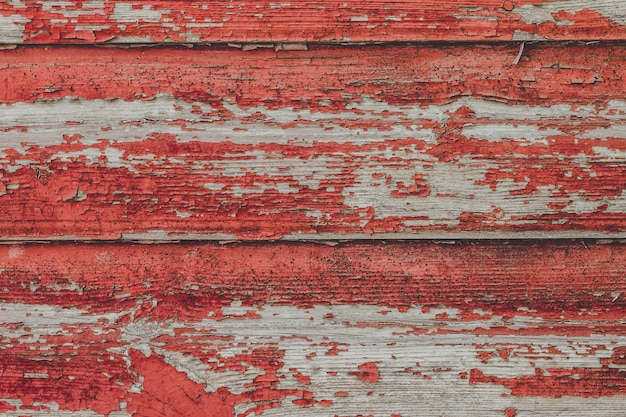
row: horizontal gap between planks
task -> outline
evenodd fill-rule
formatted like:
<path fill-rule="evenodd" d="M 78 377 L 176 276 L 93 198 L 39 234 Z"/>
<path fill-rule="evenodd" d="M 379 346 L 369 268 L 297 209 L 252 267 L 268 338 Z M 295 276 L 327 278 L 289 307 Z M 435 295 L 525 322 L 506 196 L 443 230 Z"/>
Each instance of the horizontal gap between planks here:
<path fill-rule="evenodd" d="M 91 246 L 126 246 L 130 247 L 139 245 L 154 246 L 182 245 L 195 246 L 207 245 L 220 246 L 252 246 L 275 245 L 279 247 L 291 245 L 324 246 L 333 247 L 345 245 L 413 245 L 476 246 L 490 246 L 497 245 L 510 246 L 551 245 L 556 246 L 567 245 L 587 247 L 591 245 L 599 246 L 614 245 L 626 245 L 626 237 L 617 237 L 605 236 L 600 238 L 554 237 L 539 238 L 535 237 L 503 238 L 494 237 L 490 238 L 452 238 L 448 236 L 441 238 L 396 238 L 394 234 L 391 238 L 364 237 L 366 238 L 304 239 L 290 240 L 286 239 L 270 240 L 241 240 L 193 239 L 144 239 L 132 240 L 128 239 L 104 240 L 59 239 L 21 240 L 6 240 L 0 241 L 0 247 L 52 246 L 67 247 L 80 245 Z"/>
<path fill-rule="evenodd" d="M 335 42 L 331 41 L 285 42 L 157 42 L 151 43 L 139 42 L 117 43 L 25 43 L 21 44 L 9 43 L 0 43 L 0 50 L 6 50 L 22 48 L 104 48 L 120 49 L 153 48 L 171 49 L 216 48 L 228 48 L 239 49 L 243 52 L 251 52 L 256 50 L 271 49 L 284 52 L 305 50 L 309 47 L 346 47 L 353 48 L 376 47 L 400 47 L 405 46 L 426 47 L 449 46 L 471 47 L 475 46 L 524 45 L 529 47 L 533 45 L 557 46 L 614 45 L 618 46 L 626 44 L 626 39 L 592 40 L 577 39 L 567 40 L 549 40 L 436 40 L 402 41 Z"/>
<path fill-rule="evenodd" d="M 324 234 L 285 237 L 277 239 L 273 238 L 263 239 L 234 239 L 229 237 L 205 235 L 190 236 L 186 234 L 182 237 L 165 237 L 161 234 L 148 234 L 124 236 L 113 239 L 107 236 L 101 238 L 91 237 L 62 236 L 43 238 L 24 237 L 20 238 L 11 237 L 0 240 L 0 246 L 25 245 L 74 245 L 78 244 L 93 245 L 166 245 L 189 244 L 212 244 L 225 246 L 234 245 L 281 244 L 296 244 L 300 243 L 333 247 L 338 245 L 352 243 L 398 243 L 456 245 L 467 244 L 471 245 L 497 243 L 506 245 L 514 243 L 521 244 L 540 242 L 548 244 L 558 242 L 578 242 L 584 246 L 588 244 L 606 245 L 626 243 L 626 232 L 612 233 L 608 232 L 586 233 L 580 237 L 581 233 L 543 232 L 519 232 L 502 236 L 503 232 L 479 233 L 442 233 L 438 235 L 432 233 L 420 234 L 376 234 L 372 235 L 360 234 L 350 235 Z"/>

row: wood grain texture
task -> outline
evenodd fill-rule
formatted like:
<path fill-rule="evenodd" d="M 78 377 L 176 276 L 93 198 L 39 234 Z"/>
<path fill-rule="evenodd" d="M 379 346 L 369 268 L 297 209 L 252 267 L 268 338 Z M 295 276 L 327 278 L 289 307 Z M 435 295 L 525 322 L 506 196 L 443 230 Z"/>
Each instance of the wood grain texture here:
<path fill-rule="evenodd" d="M 626 254 L 624 242 L 588 240 L 599 237 L 626 238 L 626 46 L 617 41 L 626 40 L 626 7 L 619 0 L 326 1 L 256 2 L 160 0 L 0 0 L 0 244 L 0 417 L 116 417 L 481 416 L 624 416 L 626 388 Z M 525 241 L 521 238 L 585 238 L 575 241 Z M 69 242 L 6 245 L 15 241 L 53 241 Z"/>
<path fill-rule="evenodd" d="M 71 47 L 23 48 L 1 52 L 0 76 L 6 83 L 0 94 L 0 234 L 3 239 L 219 239 L 462 238 L 579 237 L 624 236 L 626 231 L 625 132 L 626 47 L 613 45 L 527 45 L 518 64 L 513 63 L 520 49 L 514 45 L 440 46 L 317 47 L 308 51 L 238 50 L 230 48 L 165 48 L 129 50 Z"/>
<path fill-rule="evenodd" d="M 432 243 L 356 243 L 332 247 L 305 243 L 134 245 L 94 244 L 17 245 L 0 247 L 0 412 L 6 416 L 214 416 L 414 416 L 544 416 L 571 415 L 623 416 L 624 412 L 626 339 L 623 323 L 626 253 L 622 244 L 600 245 L 590 242 L 436 244 Z"/>
<path fill-rule="evenodd" d="M 432 1 L 423 0 L 403 1 L 276 1 L 235 2 L 226 0 L 200 1 L 103 0 L 99 1 L 5 0 L 0 5 L 0 43 L 18 44 L 23 43 L 209 43 L 240 42 L 245 43 L 338 42 L 342 43 L 434 41 L 587 40 L 625 40 L 626 8 L 621 0 L 506 0 Z"/>

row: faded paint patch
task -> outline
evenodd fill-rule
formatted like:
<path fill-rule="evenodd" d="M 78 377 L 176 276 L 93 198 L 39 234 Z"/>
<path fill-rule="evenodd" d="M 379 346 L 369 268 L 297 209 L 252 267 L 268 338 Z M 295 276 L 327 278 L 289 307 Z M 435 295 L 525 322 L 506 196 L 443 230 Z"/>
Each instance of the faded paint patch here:
<path fill-rule="evenodd" d="M 519 14 L 523 22 L 531 24 L 539 24 L 549 22 L 560 23 L 559 15 L 574 15 L 578 12 L 586 10 L 590 10 L 599 14 L 620 25 L 626 25 L 626 12 L 616 1 L 604 0 L 591 2 L 583 0 L 568 0 L 565 9 L 562 4 L 565 2 L 551 1 L 543 2 L 539 5 L 524 4 L 514 8 L 512 12 Z M 573 25 L 574 23 L 570 21 L 567 25 Z"/>
<path fill-rule="evenodd" d="M 0 43 L 19 44 L 24 43 L 24 38 L 25 24 L 31 21 L 27 18 L 20 15 L 6 15 L 0 14 Z"/>
<path fill-rule="evenodd" d="M 168 10 L 154 10 L 150 4 L 143 4 L 140 8 L 136 8 L 134 4 L 130 2 L 115 2 L 111 19 L 120 22 L 135 22 L 140 21 L 152 23 L 160 22 L 164 15 L 171 12 Z"/>

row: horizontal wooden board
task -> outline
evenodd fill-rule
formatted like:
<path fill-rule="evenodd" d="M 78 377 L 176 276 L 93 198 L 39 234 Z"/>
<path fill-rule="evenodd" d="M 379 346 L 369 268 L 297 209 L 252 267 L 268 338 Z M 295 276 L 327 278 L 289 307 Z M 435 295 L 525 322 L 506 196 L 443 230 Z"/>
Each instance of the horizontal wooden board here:
<path fill-rule="evenodd" d="M 626 8 L 621 0 L 471 0 L 467 1 L 445 0 L 436 2 L 427 0 L 397 1 L 270 1 L 236 2 L 226 0 L 202 1 L 162 0 L 104 0 L 100 1 L 4 0 L 0 6 L 0 43 L 176 43 L 303 43 L 331 42 L 352 43 L 366 42 L 449 41 L 568 40 L 622 40 L 626 38 Z"/>
<path fill-rule="evenodd" d="M 586 416 L 591 408 L 597 416 L 624 416 L 626 338 L 623 322 L 626 281 L 626 252 L 622 244 L 602 245 L 581 241 L 532 243 L 515 242 L 447 244 L 425 243 L 350 243 L 333 247 L 302 243 L 137 245 L 93 244 L 16 245 L 0 247 L 0 411 L 3 415 L 140 416 L 403 416 L 441 416 Z"/>
<path fill-rule="evenodd" d="M 0 52 L 0 76 L 6 83 L 0 91 L 0 234 L 3 239 L 219 239 L 458 238 L 583 237 L 624 236 L 626 231 L 625 121 L 626 47 L 619 45 L 527 45 L 517 63 L 518 46 L 477 46 L 369 47 L 360 51 L 346 47 L 320 47 L 305 51 L 242 51 L 226 48 L 116 50 L 79 47 L 22 48 Z"/>

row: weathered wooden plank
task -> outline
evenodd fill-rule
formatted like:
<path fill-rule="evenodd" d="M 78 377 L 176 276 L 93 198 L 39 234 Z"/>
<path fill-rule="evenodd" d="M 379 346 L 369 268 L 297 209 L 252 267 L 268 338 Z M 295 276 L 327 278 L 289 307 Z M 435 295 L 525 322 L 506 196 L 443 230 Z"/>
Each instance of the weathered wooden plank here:
<path fill-rule="evenodd" d="M 398 1 L 305 1 L 273 2 L 269 1 L 237 2 L 222 0 L 207 2 L 189 1 L 104 0 L 100 1 L 4 0 L 0 6 L 0 43 L 145 43 L 178 42 L 190 43 L 235 42 L 249 43 L 316 42 L 356 42 L 437 41 L 570 40 L 624 40 L 626 33 L 626 8 L 621 0 L 502 0 L 434 1 L 426 0 Z"/>
<path fill-rule="evenodd" d="M 626 253 L 622 244 L 600 245 L 589 242 L 433 244 L 431 243 L 350 243 L 333 247 L 300 243 L 219 245 L 211 244 L 148 245 L 22 245 L 0 247 L 0 405 L 3 415 L 140 416 L 268 416 L 369 415 L 375 416 L 446 415 L 481 416 L 584 416 L 592 407 L 598 416 L 624 416 L 626 337 L 623 324 Z"/>
<path fill-rule="evenodd" d="M 0 75 L 7 85 L 0 93 L 0 187 L 0 233 L 4 239 L 285 239 L 491 237 L 564 237 L 623 236 L 626 231 L 625 121 L 626 47 L 595 45 L 531 45 L 516 65 L 517 46 L 369 47 L 360 51 L 345 47 L 321 47 L 306 51 L 241 51 L 225 48 L 116 50 L 76 47 L 1 51 Z"/>

